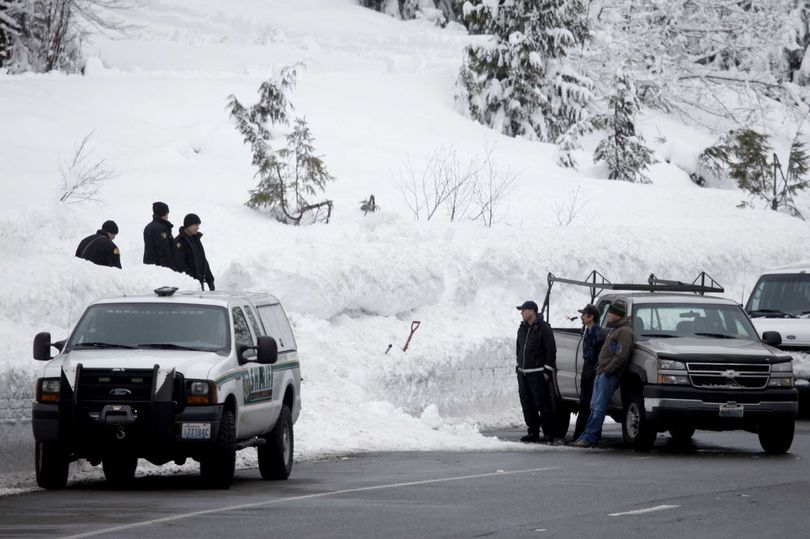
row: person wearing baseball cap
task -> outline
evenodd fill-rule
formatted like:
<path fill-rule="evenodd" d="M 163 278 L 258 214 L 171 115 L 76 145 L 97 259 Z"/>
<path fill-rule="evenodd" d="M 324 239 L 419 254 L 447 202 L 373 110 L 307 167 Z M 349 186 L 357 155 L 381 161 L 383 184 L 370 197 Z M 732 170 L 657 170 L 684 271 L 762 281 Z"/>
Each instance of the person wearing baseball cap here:
<path fill-rule="evenodd" d="M 610 398 L 619 386 L 622 372 L 628 364 L 634 343 L 634 338 L 632 326 L 627 317 L 628 311 L 627 304 L 621 300 L 616 300 L 607 309 L 607 326 L 610 330 L 598 355 L 590 414 L 583 433 L 572 445 L 579 447 L 595 447 L 601 437 L 601 431 Z"/>
<path fill-rule="evenodd" d="M 92 262 L 98 265 L 121 268 L 120 251 L 113 241 L 119 232 L 117 224 L 111 220 L 106 220 L 96 233 L 83 239 L 77 248 L 75 256 Z"/>
<path fill-rule="evenodd" d="M 580 400 L 574 434 L 572 440 L 576 441 L 580 437 L 584 430 L 590 414 L 590 403 L 593 392 L 593 386 L 596 373 L 597 358 L 603 341 L 599 324 L 599 311 L 594 305 L 588 304 L 577 312 L 581 313 L 580 318 L 583 324 L 582 354 L 583 360 L 583 366 L 580 378 Z"/>
<path fill-rule="evenodd" d="M 521 313 L 522 321 L 518 329 L 516 343 L 517 376 L 519 395 L 528 434 L 521 438 L 521 442 L 530 443 L 545 442 L 554 443 L 553 420 L 550 383 L 556 362 L 556 345 L 550 325 L 544 321 L 542 315 L 538 313 L 538 305 L 533 301 L 529 300 L 516 307 Z M 542 427 L 544 436 L 540 438 L 539 432 Z"/>

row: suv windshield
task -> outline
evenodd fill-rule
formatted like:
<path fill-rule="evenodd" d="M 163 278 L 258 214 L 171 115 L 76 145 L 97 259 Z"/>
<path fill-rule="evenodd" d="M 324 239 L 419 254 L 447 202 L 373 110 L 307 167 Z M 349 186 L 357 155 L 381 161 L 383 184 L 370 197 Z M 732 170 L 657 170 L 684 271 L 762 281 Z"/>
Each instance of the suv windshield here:
<path fill-rule="evenodd" d="M 130 303 L 126 304 L 103 304 L 91 306 L 83 315 L 66 346 L 66 350 L 96 348 L 126 348 L 185 349 L 205 351 L 228 352 L 230 345 L 227 311 L 224 307 L 183 304 Z"/>
<path fill-rule="evenodd" d="M 758 337 L 754 328 L 741 308 L 735 305 L 711 304 L 642 304 L 635 307 L 634 330 L 636 338 L 655 337 L 687 337 L 741 339 L 756 341 Z"/>
<path fill-rule="evenodd" d="M 753 290 L 746 306 L 746 310 L 754 317 L 777 317 L 790 318 L 802 315 L 810 314 L 810 274 L 776 274 L 762 276 L 758 281 Z"/>

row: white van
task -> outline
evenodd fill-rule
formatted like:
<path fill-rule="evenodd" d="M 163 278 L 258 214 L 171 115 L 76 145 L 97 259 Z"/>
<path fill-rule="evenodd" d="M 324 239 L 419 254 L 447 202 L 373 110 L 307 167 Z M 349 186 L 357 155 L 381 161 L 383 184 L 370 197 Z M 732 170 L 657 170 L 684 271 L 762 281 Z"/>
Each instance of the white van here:
<path fill-rule="evenodd" d="M 792 354 L 795 386 L 799 390 L 801 410 L 805 414 L 810 403 L 810 263 L 802 267 L 792 267 L 777 269 L 766 272 L 760 276 L 750 295 L 745 308 L 760 335 L 767 331 L 776 331 L 782 335 L 782 344 L 778 347 Z"/>
<path fill-rule="evenodd" d="M 270 294 L 239 292 L 180 292 L 164 286 L 151 295 L 102 299 L 89 305 L 66 340 L 51 343 L 50 333 L 39 333 L 34 340 L 34 359 L 47 361 L 37 381 L 32 423 L 36 446 L 35 464 L 37 484 L 47 489 L 66 486 L 69 462 L 83 458 L 95 465 L 101 463 L 107 480 L 120 485 L 133 479 L 139 457 L 157 465 L 173 461 L 181 465 L 188 457 L 198 461 L 205 484 L 214 488 L 229 488 L 233 479 L 236 450 L 257 446 L 260 471 L 264 479 L 287 479 L 293 466 L 293 425 L 301 412 L 300 366 L 293 332 L 279 300 Z M 51 346 L 60 350 L 56 357 L 50 357 Z"/>

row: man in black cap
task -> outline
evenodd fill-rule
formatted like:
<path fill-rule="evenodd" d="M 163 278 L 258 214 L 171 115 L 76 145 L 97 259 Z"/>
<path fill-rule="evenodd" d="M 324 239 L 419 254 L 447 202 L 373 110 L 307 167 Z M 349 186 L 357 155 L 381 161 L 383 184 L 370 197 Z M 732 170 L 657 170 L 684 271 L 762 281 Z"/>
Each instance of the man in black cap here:
<path fill-rule="evenodd" d="M 583 366 L 580 378 L 580 394 L 579 409 L 573 438 L 574 442 L 580 437 L 584 430 L 590 414 L 590 403 L 593 393 L 593 385 L 596 374 L 597 358 L 604 340 L 601 334 L 601 329 L 599 325 L 599 311 L 594 305 L 590 304 L 579 310 L 583 327 L 582 352 Z"/>
<path fill-rule="evenodd" d="M 521 442 L 554 442 L 552 414 L 551 389 L 550 384 L 556 363 L 556 345 L 550 325 L 542 320 L 542 315 L 538 315 L 538 305 L 533 301 L 527 301 L 516 307 L 521 313 L 522 321 L 517 332 L 516 347 L 517 375 L 520 400 L 528 433 L 521 438 Z M 541 426 L 544 434 L 541 439 L 539 433 Z"/>
<path fill-rule="evenodd" d="M 634 343 L 634 338 L 632 326 L 627 316 L 627 304 L 621 300 L 617 300 L 608 307 L 607 316 L 607 327 L 611 329 L 599 352 L 591 402 L 591 411 L 583 433 L 572 445 L 579 447 L 595 447 L 601 436 L 601 431 L 609 402 L 612 395 L 619 387 L 622 373 L 628 364 Z"/>
<path fill-rule="evenodd" d="M 144 250 L 143 263 L 166 267 L 177 271 L 176 264 L 174 258 L 174 245 L 172 231 L 173 225 L 168 220 L 169 212 L 169 208 L 166 203 L 158 201 L 153 203 L 152 207 L 153 211 L 153 220 L 144 227 Z"/>
<path fill-rule="evenodd" d="M 120 252 L 116 245 L 112 240 L 117 236 L 119 230 L 117 224 L 111 220 L 107 220 L 102 225 L 101 229 L 94 234 L 83 239 L 77 248 L 75 256 L 81 258 L 88 260 L 98 265 L 121 268 L 120 256 Z"/>
<path fill-rule="evenodd" d="M 207 260 L 201 240 L 203 234 L 199 232 L 200 218 L 194 213 L 185 215 L 183 226 L 179 229 L 179 233 L 175 239 L 176 254 L 175 258 L 178 270 L 191 276 L 200 282 L 202 288 L 204 289 L 203 283 L 207 283 L 210 291 L 215 290 L 214 279 Z"/>

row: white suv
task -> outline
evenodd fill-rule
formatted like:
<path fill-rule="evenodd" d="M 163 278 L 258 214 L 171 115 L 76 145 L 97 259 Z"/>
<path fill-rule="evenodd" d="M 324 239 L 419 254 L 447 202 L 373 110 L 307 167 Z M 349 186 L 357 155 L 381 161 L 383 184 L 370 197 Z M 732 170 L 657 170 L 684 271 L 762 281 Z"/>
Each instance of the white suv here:
<path fill-rule="evenodd" d="M 802 413 L 806 414 L 810 405 L 810 263 L 799 267 L 787 267 L 766 272 L 760 276 L 752 291 L 745 308 L 759 333 L 770 331 L 778 331 L 782 336 L 782 344 L 778 347 L 792 354 L 795 380 L 795 387 L 799 390 Z"/>
<path fill-rule="evenodd" d="M 37 381 L 31 421 L 36 442 L 35 468 L 38 485 L 51 489 L 66 486 L 69 462 L 82 458 L 95 465 L 101 463 L 107 481 L 121 485 L 133 479 L 139 457 L 158 465 L 173 461 L 181 465 L 188 457 L 199 461 L 203 481 L 212 488 L 229 488 L 233 480 L 236 450 L 257 446 L 260 471 L 263 479 L 287 479 L 293 466 L 293 426 L 301 410 L 300 368 L 294 335 L 282 306 L 273 295 L 244 292 L 177 292 L 172 288 L 160 288 L 154 295 L 103 299 L 89 305 L 66 341 L 52 342 L 49 333 L 39 333 L 34 340 L 34 359 L 48 361 Z M 50 357 L 50 346 L 60 350 L 55 358 Z"/>

